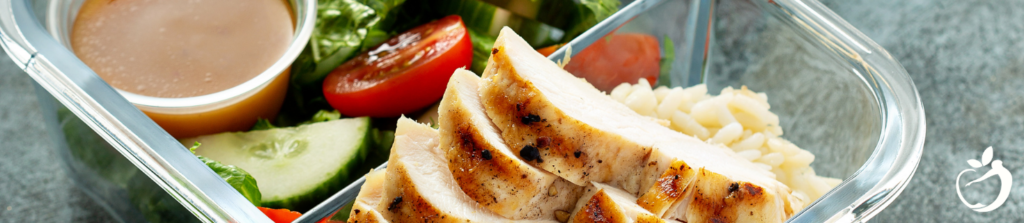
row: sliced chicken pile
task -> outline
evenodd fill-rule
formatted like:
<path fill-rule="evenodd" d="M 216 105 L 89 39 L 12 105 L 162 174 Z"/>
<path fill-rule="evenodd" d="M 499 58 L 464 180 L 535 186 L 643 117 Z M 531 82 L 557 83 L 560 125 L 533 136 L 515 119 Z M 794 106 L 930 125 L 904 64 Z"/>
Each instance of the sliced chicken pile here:
<path fill-rule="evenodd" d="M 726 148 L 712 145 L 669 129 L 613 100 L 583 80 L 576 78 L 532 49 L 524 40 L 506 27 L 500 33 L 481 79 L 469 71 L 458 69 L 451 78 L 439 108 L 439 130 L 434 129 L 405 118 L 399 120 L 387 169 L 370 173 L 350 215 L 349 222 L 688 222 L 781 222 L 788 219 L 800 205 L 786 186 L 774 179 L 772 173 L 764 170 Z"/>

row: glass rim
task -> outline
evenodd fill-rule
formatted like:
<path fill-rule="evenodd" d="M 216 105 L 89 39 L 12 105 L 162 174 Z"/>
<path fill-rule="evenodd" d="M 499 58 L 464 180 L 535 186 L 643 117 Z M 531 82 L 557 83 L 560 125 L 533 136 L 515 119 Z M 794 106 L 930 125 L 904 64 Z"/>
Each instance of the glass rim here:
<path fill-rule="evenodd" d="M 790 218 L 788 222 L 858 222 L 870 219 L 894 201 L 907 185 L 915 173 L 922 156 L 926 130 L 925 113 L 917 89 L 905 68 L 884 49 L 822 4 L 815 0 L 777 0 L 763 1 L 755 0 L 757 5 L 775 17 L 797 28 L 808 41 L 815 41 L 845 61 L 871 92 L 878 106 L 881 131 L 877 143 L 870 156 L 857 171 L 845 178 L 843 182 Z"/>

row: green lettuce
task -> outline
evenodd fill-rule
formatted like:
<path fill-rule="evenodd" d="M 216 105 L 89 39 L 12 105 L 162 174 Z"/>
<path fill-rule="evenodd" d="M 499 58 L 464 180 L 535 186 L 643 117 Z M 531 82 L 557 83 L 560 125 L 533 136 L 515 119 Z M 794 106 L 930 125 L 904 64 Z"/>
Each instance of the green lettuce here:
<path fill-rule="evenodd" d="M 316 113 L 308 120 L 300 124 L 300 125 L 307 124 L 337 120 L 341 118 L 341 113 L 336 110 L 321 110 Z"/>
<path fill-rule="evenodd" d="M 211 159 L 198 155 L 196 157 L 216 173 L 224 180 L 241 194 L 255 206 L 260 206 L 262 195 L 259 189 L 256 180 L 249 173 L 242 169 L 233 165 L 226 165 Z M 188 149 L 194 154 L 196 149 L 201 145 L 199 142 L 195 142 L 193 146 Z"/>
<path fill-rule="evenodd" d="M 567 42 L 603 20 L 609 17 L 616 12 L 621 4 L 619 0 L 580 0 L 577 8 L 577 17 L 573 26 L 568 31 L 563 41 Z"/>
<path fill-rule="evenodd" d="M 276 128 L 276 126 L 272 124 L 269 120 L 261 118 L 258 118 L 257 122 L 256 123 L 249 131 L 264 130 Z"/>
<path fill-rule="evenodd" d="M 402 4 L 405 0 L 319 0 L 318 5 L 318 12 L 315 26 L 308 45 L 293 64 L 291 77 L 293 82 L 302 85 L 313 84 L 322 79 L 331 71 L 354 55 L 387 39 L 388 32 L 384 31 L 382 26 L 385 16 L 398 6 Z"/>
<path fill-rule="evenodd" d="M 660 72 L 657 84 L 657 86 L 664 86 L 671 87 L 671 66 L 675 59 L 675 49 L 674 44 L 671 38 L 665 34 L 663 44 L 663 51 L 664 56 L 660 59 Z"/>
<path fill-rule="evenodd" d="M 138 211 L 144 217 L 146 222 L 157 223 L 170 223 L 201 222 L 177 201 L 145 174 L 135 174 L 127 183 L 126 188 L 128 200 Z M 141 219 L 127 220 L 130 221 L 141 221 Z"/>
<path fill-rule="evenodd" d="M 491 36 L 486 34 L 481 34 L 476 31 L 469 29 L 470 38 L 472 43 L 473 53 L 472 58 L 472 62 L 470 70 L 477 74 L 477 75 L 481 75 L 486 65 L 491 53 L 493 47 L 493 43 L 496 41 L 496 37 Z"/>
<path fill-rule="evenodd" d="M 202 156 L 197 156 L 200 160 L 210 168 L 229 184 L 245 197 L 248 200 L 256 206 L 260 206 L 262 197 L 256 181 L 249 173 L 242 169 L 232 165 L 226 165 Z"/>

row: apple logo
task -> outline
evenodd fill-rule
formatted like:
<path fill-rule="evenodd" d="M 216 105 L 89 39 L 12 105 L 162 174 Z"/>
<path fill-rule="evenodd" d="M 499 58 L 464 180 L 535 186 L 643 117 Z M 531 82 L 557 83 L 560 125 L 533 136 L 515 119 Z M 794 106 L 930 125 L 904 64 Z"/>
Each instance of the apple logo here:
<path fill-rule="evenodd" d="M 956 180 L 956 191 L 961 201 L 968 207 L 977 212 L 989 212 L 999 207 L 1005 202 L 1009 195 L 1012 183 L 1012 178 L 1010 172 L 1002 166 L 1001 160 L 992 161 L 993 155 L 992 147 L 991 146 L 983 151 L 981 162 L 970 158 L 967 162 L 973 169 L 965 169 L 958 174 Z M 982 181 L 997 175 L 1001 183 L 999 193 L 996 198 L 991 204 L 985 205 L 980 203 L 972 204 L 965 200 L 961 192 L 960 183 L 960 178 L 964 173 L 977 171 L 975 169 L 991 164 L 991 169 L 981 177 L 967 183 L 964 187 L 969 187 L 974 183 Z"/>

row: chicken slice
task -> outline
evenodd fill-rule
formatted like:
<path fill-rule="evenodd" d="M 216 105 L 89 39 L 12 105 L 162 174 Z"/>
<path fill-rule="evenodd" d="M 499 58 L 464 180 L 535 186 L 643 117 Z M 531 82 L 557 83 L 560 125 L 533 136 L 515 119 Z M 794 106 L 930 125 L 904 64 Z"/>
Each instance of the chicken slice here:
<path fill-rule="evenodd" d="M 582 197 L 576 205 L 576 207 L 570 216 L 569 223 L 583 223 L 596 222 L 619 223 L 647 223 L 666 222 L 635 203 L 635 197 L 620 189 L 601 183 L 594 183 L 587 187 Z"/>
<path fill-rule="evenodd" d="M 360 190 L 354 203 L 347 222 L 354 223 L 369 223 L 388 222 L 376 208 L 379 204 L 382 196 L 384 183 L 386 176 L 384 170 L 370 170 L 372 171 L 365 176 L 365 181 Z"/>
<path fill-rule="evenodd" d="M 769 182 L 753 183 L 749 181 L 738 181 L 724 175 L 710 171 L 704 168 L 694 168 L 679 160 L 673 160 L 669 168 L 657 180 L 655 184 L 636 201 L 639 205 L 665 219 L 669 219 L 685 222 L 782 222 L 789 218 L 801 205 L 796 197 L 790 195 L 791 191 L 784 186 L 767 187 L 762 185 L 773 185 Z"/>
<path fill-rule="evenodd" d="M 555 211 L 570 212 L 583 188 L 524 162 L 517 157 L 504 143 L 497 130 L 487 117 L 479 100 L 478 89 L 481 80 L 469 70 L 458 69 L 451 77 L 439 108 L 439 129 L 441 137 L 440 143 L 442 150 L 446 150 L 448 165 L 456 182 L 468 196 L 486 208 L 498 214 L 511 219 L 555 219 Z"/>
<path fill-rule="evenodd" d="M 604 94 L 585 81 L 574 77 L 535 51 L 520 37 L 507 28 L 500 32 L 485 70 L 481 96 L 486 112 L 501 132 L 506 144 L 522 158 L 532 164 L 579 185 L 592 181 L 612 185 L 636 196 L 647 192 L 675 161 L 684 161 L 689 167 L 704 170 L 699 173 L 714 173 L 719 177 L 696 176 L 704 189 L 727 189 L 734 184 L 744 184 L 763 192 L 746 207 L 736 207 L 737 213 L 722 213 L 709 209 L 692 209 L 696 211 L 707 211 L 696 216 L 724 215 L 724 219 L 736 219 L 736 214 L 745 211 L 772 211 L 766 216 L 781 216 L 764 220 L 768 222 L 780 222 L 792 215 L 792 208 L 785 207 L 792 196 L 789 188 L 775 180 L 772 173 L 757 166 L 724 147 L 712 145 L 669 129 L 635 112 Z M 730 194 L 704 194 L 707 199 L 723 199 Z M 682 203 L 683 209 L 687 209 L 690 203 Z M 675 199 L 669 206 L 679 203 Z"/>
<path fill-rule="evenodd" d="M 471 199 L 459 188 L 451 174 L 443 154 L 439 148 L 439 134 L 436 130 L 404 117 L 398 120 L 394 141 L 389 159 L 381 201 L 377 208 L 385 218 L 393 222 L 542 222 L 547 221 L 515 221 L 500 216 L 482 207 L 476 202 Z"/>
<path fill-rule="evenodd" d="M 648 138 L 658 136 L 646 134 L 645 128 L 661 127 L 606 96 L 584 80 L 576 78 L 536 52 L 527 52 L 528 45 L 510 29 L 503 29 L 497 39 L 483 74 L 484 83 L 480 89 L 485 111 L 499 129 L 506 144 L 522 158 L 532 164 L 584 187 L 590 181 L 605 183 L 621 188 L 634 195 L 639 194 L 641 179 L 654 178 L 658 173 L 651 176 L 643 176 L 646 159 L 653 147 Z"/>
<path fill-rule="evenodd" d="M 664 172 L 649 189 L 642 194 L 636 202 L 642 207 L 659 216 L 665 216 L 665 213 L 674 205 L 678 204 L 681 200 L 689 195 L 691 184 L 696 177 L 697 170 L 695 170 L 681 161 L 671 162 L 669 169 Z"/>
<path fill-rule="evenodd" d="M 384 223 L 389 222 L 383 217 L 381 213 L 374 208 L 374 206 L 370 206 L 364 203 L 355 202 L 350 213 L 349 218 L 346 222 L 351 223 Z"/>

